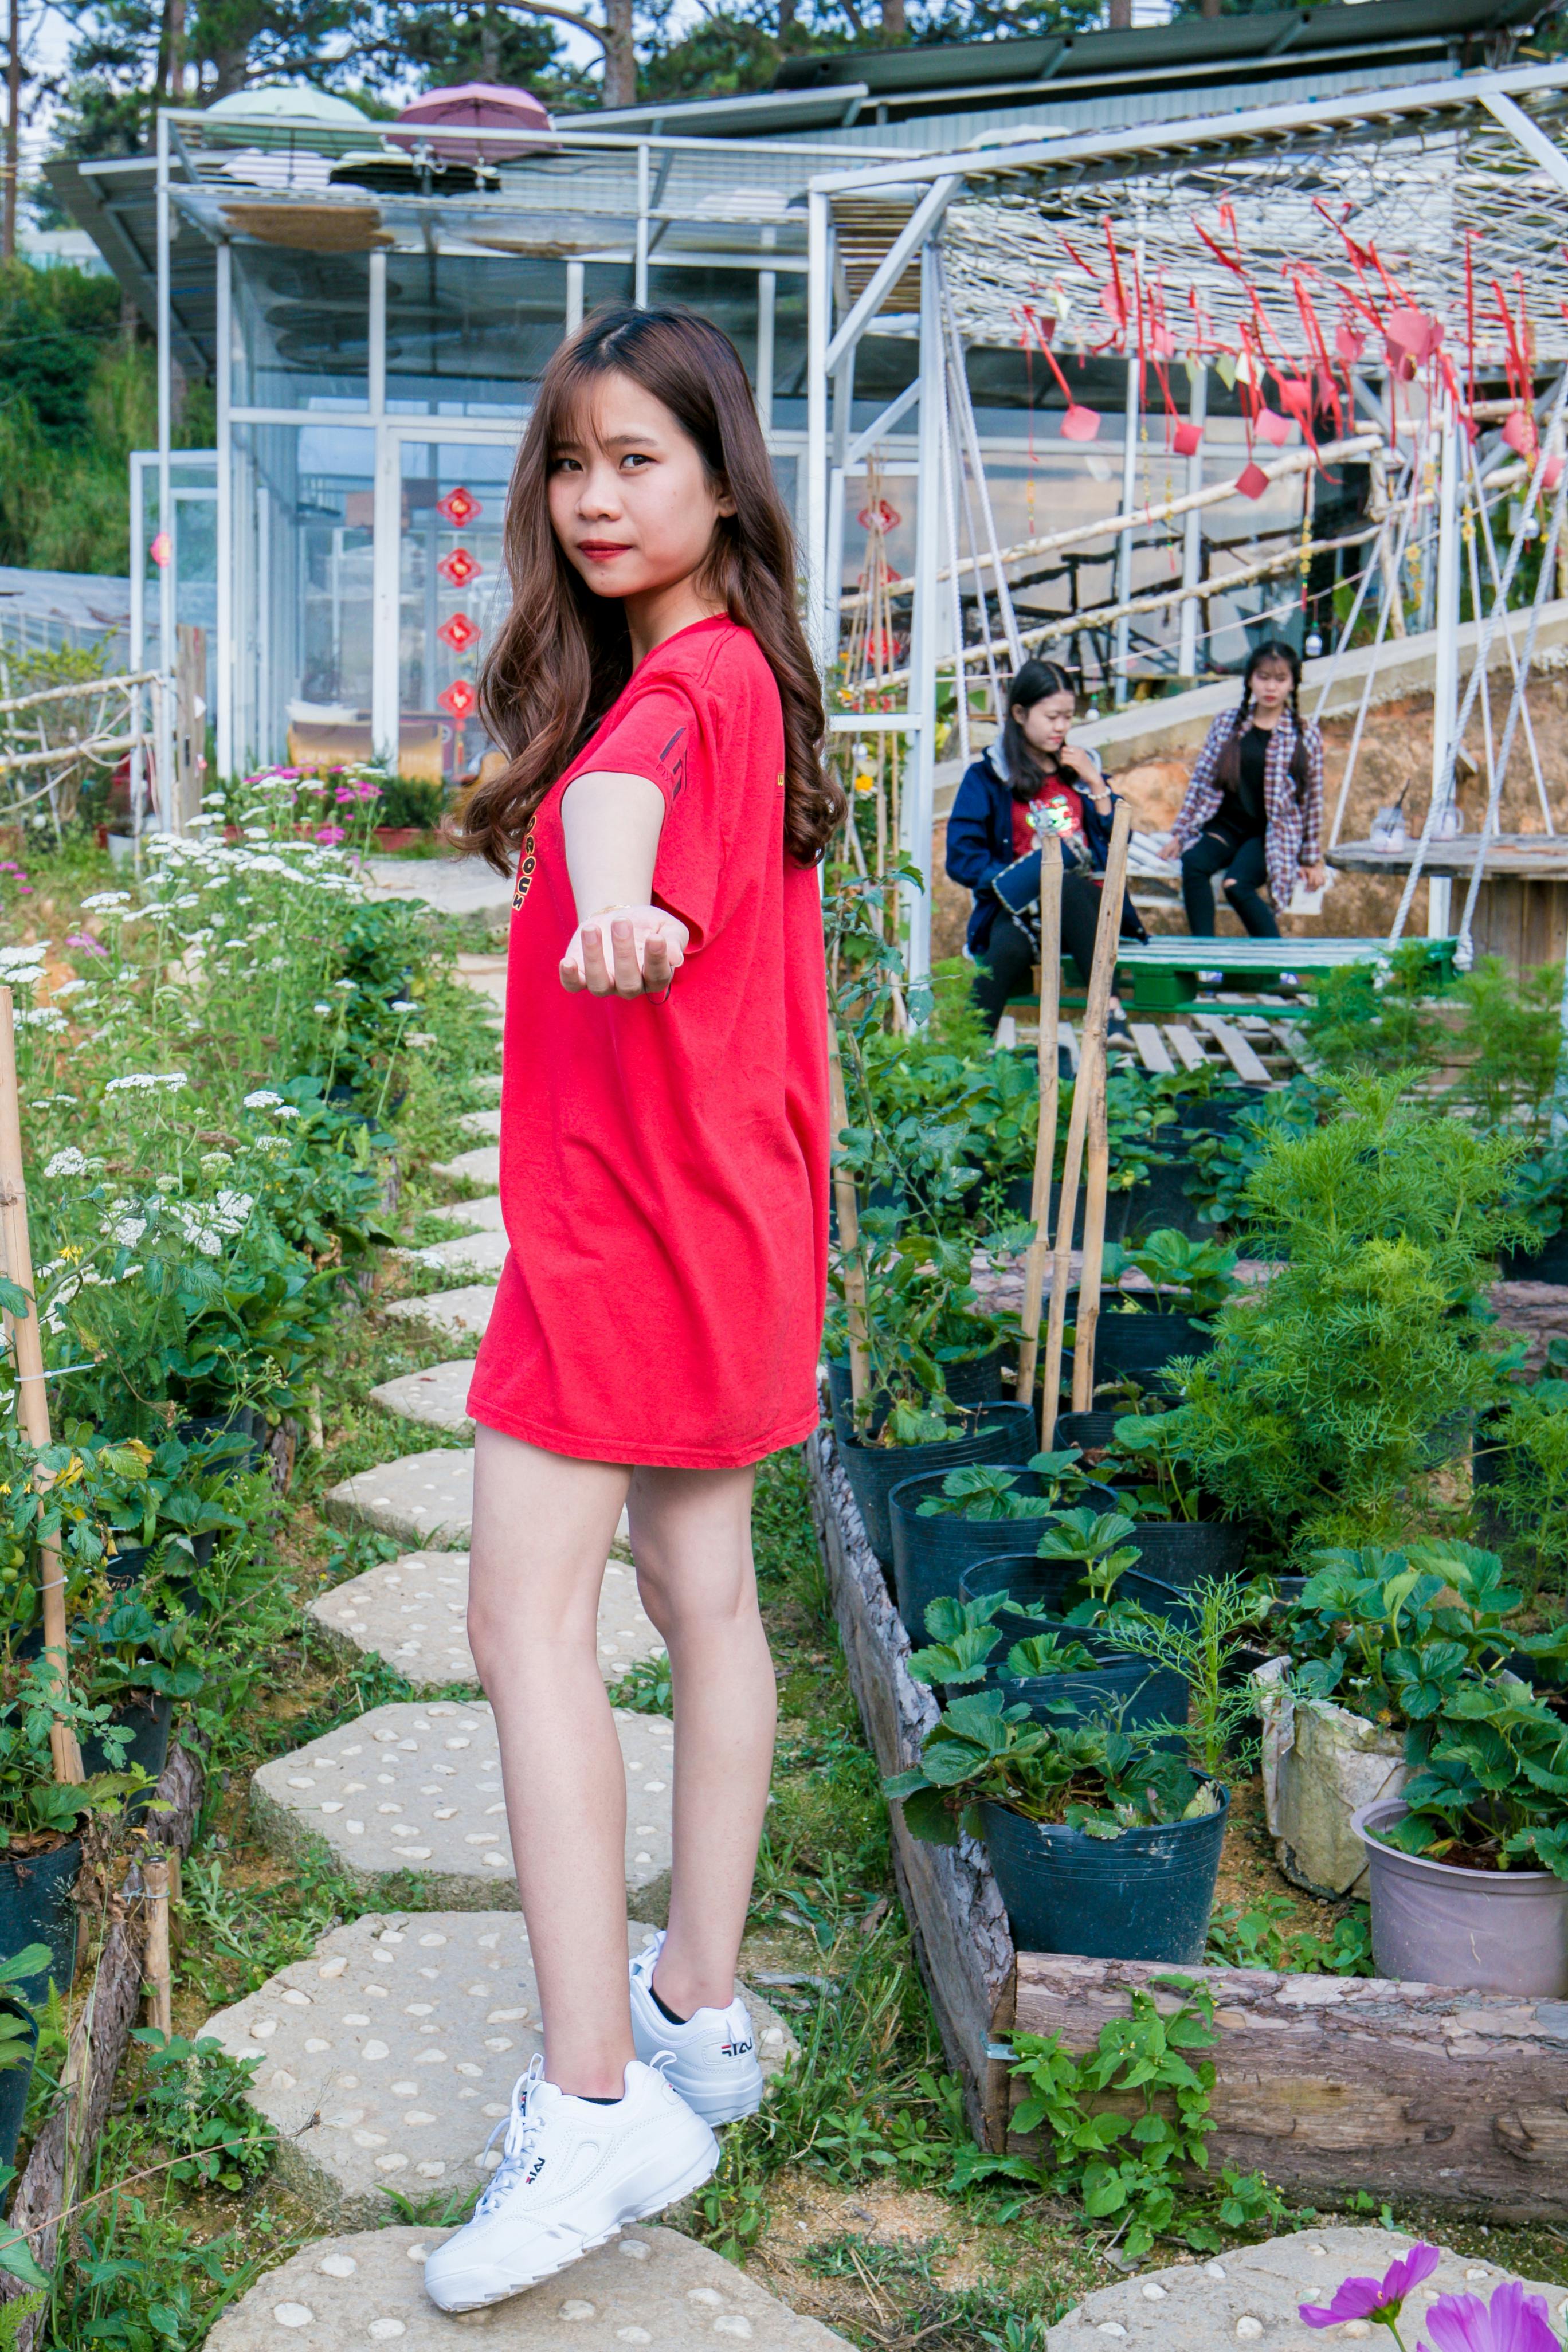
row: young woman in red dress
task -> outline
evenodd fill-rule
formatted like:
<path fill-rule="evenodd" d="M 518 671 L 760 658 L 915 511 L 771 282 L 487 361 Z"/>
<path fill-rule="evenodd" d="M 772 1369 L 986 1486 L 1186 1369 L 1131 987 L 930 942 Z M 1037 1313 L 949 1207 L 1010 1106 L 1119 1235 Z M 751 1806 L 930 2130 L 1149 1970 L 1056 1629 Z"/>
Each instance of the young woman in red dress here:
<path fill-rule="evenodd" d="M 512 608 L 485 671 L 482 707 L 508 764 L 468 797 L 457 838 L 516 877 L 504 1038 L 500 1185 L 510 1250 L 469 1391 L 477 1438 L 468 1618 L 472 1651 L 496 1717 L 519 1890 L 540 1991 L 545 2050 L 516 2089 L 502 2156 L 473 2220 L 429 2255 L 425 2281 L 443 2309 L 466 2310 L 519 2292 L 699 2185 L 718 2162 L 712 2126 L 752 2112 L 763 2086 L 735 1970 L 769 1784 L 775 1709 L 773 1673 L 758 1611 L 749 1532 L 755 1463 L 812 1430 L 826 1257 L 826 1001 L 816 864 L 843 809 L 821 766 L 824 709 L 795 611 L 796 555 L 740 357 L 717 328 L 688 312 L 622 310 L 594 317 L 551 361 L 518 456 L 505 527 Z M 674 1862 L 668 1927 L 627 1966 L 625 1768 L 595 1650 L 599 1588 L 624 1507 L 644 1603 L 668 1648 L 675 1700 Z"/>

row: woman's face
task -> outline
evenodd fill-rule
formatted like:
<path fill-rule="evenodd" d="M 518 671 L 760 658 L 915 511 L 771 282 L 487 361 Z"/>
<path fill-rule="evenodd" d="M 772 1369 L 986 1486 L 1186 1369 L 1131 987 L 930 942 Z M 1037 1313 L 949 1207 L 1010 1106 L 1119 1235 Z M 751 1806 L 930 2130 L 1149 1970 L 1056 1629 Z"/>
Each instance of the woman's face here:
<path fill-rule="evenodd" d="M 1292 673 L 1286 663 L 1277 658 L 1270 658 L 1260 663 L 1252 674 L 1249 689 L 1253 706 L 1266 712 L 1279 713 L 1288 701 L 1292 688 Z"/>
<path fill-rule="evenodd" d="M 1074 717 L 1075 698 L 1070 691 L 1064 690 L 1043 698 L 1028 706 L 1012 705 L 1012 716 L 1019 726 L 1026 743 L 1037 752 L 1053 756 L 1059 752 L 1067 739 Z"/>
<path fill-rule="evenodd" d="M 551 455 L 549 504 L 552 530 L 569 562 L 596 594 L 619 600 L 673 587 L 700 571 L 710 553 L 719 519 L 734 511 L 733 501 L 710 479 L 699 449 L 667 406 L 625 373 L 613 371 L 596 381 L 591 400 Z"/>

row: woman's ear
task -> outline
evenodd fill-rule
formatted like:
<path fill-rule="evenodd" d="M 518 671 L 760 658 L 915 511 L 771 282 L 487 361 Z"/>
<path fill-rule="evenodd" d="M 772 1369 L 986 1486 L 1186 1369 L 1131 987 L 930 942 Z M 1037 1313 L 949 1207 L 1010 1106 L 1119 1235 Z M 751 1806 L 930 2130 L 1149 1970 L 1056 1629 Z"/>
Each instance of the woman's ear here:
<path fill-rule="evenodd" d="M 1010 715 L 1013 720 L 1020 726 L 1025 723 L 1027 714 L 1027 708 L 1020 704 L 1015 704 L 1010 707 Z"/>
<path fill-rule="evenodd" d="M 737 512 L 736 500 L 726 481 L 721 480 L 718 488 L 715 503 L 716 513 L 720 519 L 732 519 Z"/>

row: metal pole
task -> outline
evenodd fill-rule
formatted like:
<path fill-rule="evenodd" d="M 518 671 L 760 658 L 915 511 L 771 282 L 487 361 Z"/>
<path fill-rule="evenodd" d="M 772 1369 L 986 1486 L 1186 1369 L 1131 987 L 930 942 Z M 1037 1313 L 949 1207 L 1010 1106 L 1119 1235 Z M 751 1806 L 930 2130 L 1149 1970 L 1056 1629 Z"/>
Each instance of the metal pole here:
<path fill-rule="evenodd" d="M 156 184 L 158 489 L 158 531 L 172 558 L 173 521 L 171 460 L 173 422 L 171 245 L 168 115 L 161 110 L 157 117 Z M 173 787 L 174 710 L 172 691 L 159 696 L 155 710 L 154 796 L 161 824 L 174 830 L 176 821 Z M 176 625 L 175 579 L 174 562 L 168 559 L 159 568 L 160 642 L 158 665 L 165 678 L 172 681 Z"/>
<path fill-rule="evenodd" d="M 907 699 L 913 729 L 907 765 L 901 846 L 925 879 L 926 887 L 906 886 L 905 901 L 908 923 L 907 970 L 911 983 L 924 981 L 930 967 L 931 900 L 929 886 L 934 810 L 934 764 L 939 613 L 937 575 L 942 558 L 942 444 L 944 404 L 939 394 L 944 361 L 938 255 L 930 242 L 921 248 L 920 373 L 922 394 L 920 404 L 916 519 L 915 583 L 910 631 L 910 674 Z"/>
<path fill-rule="evenodd" d="M 1454 758 L 1458 703 L 1459 532 L 1458 523 L 1458 464 L 1457 426 L 1451 402 L 1445 396 L 1439 446 L 1438 518 L 1436 542 L 1434 696 L 1431 792 L 1439 814 L 1454 799 Z M 1428 877 L 1427 936 L 1446 937 L 1449 934 L 1451 886 L 1448 877 Z"/>
<path fill-rule="evenodd" d="M 579 260 L 568 260 L 565 266 L 565 299 L 564 329 L 568 337 L 575 333 L 582 324 L 584 311 L 584 264 Z"/>
<path fill-rule="evenodd" d="M 637 149 L 637 213 L 636 238 L 634 300 L 637 308 L 647 307 L 648 291 L 649 220 L 651 173 L 651 152 L 647 142 L 641 142 Z"/>
<path fill-rule="evenodd" d="M 218 780 L 226 781 L 234 774 L 236 635 L 234 624 L 234 552 L 232 457 L 232 247 L 226 239 L 218 245 L 216 258 L 216 751 Z"/>
<path fill-rule="evenodd" d="M 1189 595 L 1181 607 L 1177 673 L 1182 679 L 1195 681 L 1199 674 L 1198 635 L 1199 607 L 1195 597 Z M 1193 509 L 1186 517 L 1184 531 L 1182 583 L 1184 590 L 1195 590 L 1201 577 L 1203 556 L 1201 512 Z M 1191 372 L 1188 422 L 1201 429 L 1206 422 L 1207 363 L 1199 356 L 1189 362 Z M 1204 454 L 1201 445 L 1187 460 L 1186 495 L 1196 496 L 1203 488 Z"/>
<path fill-rule="evenodd" d="M 400 753 L 400 709 L 399 643 L 402 507 L 401 484 L 401 441 L 389 420 L 383 418 L 374 425 L 375 471 L 373 505 L 372 725 L 374 756 L 396 773 Z"/>
<path fill-rule="evenodd" d="M 1122 480 L 1122 511 L 1131 513 L 1136 491 L 1136 473 L 1140 415 L 1139 397 L 1139 360 L 1135 351 L 1130 351 L 1127 362 Z M 1130 617 L 1124 615 L 1117 622 L 1115 630 L 1113 696 L 1117 708 L 1127 700 L 1131 628 Z M 1119 534 L 1117 552 L 1117 602 L 1125 603 L 1131 597 L 1132 535 L 1130 528 Z"/>
<path fill-rule="evenodd" d="M 829 205 L 826 195 L 813 189 L 808 194 L 807 354 L 806 382 L 807 418 L 805 523 L 809 639 L 819 670 L 826 675 L 836 646 L 829 629 L 830 614 L 837 620 L 837 595 L 829 581 L 826 558 L 828 496 L 828 417 L 826 354 L 831 330 L 832 297 Z"/>
<path fill-rule="evenodd" d="M 764 436 L 771 435 L 773 424 L 773 383 L 775 348 L 777 272 L 766 268 L 758 272 L 758 320 L 755 373 L 755 390 L 759 421 Z M 765 248 L 776 244 L 776 231 L 769 226 L 762 231 L 762 243 Z"/>
<path fill-rule="evenodd" d="M 145 668 L 145 452 L 132 452 L 129 460 L 130 504 L 129 529 L 130 552 L 130 669 L 134 676 Z M 140 835 L 146 773 L 144 744 L 139 740 L 131 751 L 129 776 L 131 828 L 133 838 Z M 148 688 L 141 685 L 132 690 L 128 714 L 133 730 L 140 734 L 144 731 L 148 699 Z"/>

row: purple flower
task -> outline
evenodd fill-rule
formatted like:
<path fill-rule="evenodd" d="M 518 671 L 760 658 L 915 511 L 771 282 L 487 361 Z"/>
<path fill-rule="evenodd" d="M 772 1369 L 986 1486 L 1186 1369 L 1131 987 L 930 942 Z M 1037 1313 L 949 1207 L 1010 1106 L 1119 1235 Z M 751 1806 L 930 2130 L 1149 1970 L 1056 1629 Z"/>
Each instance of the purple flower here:
<path fill-rule="evenodd" d="M 1308 2327 L 1322 2328 L 1355 2320 L 1369 2320 L 1390 2326 L 1398 2317 L 1405 2296 L 1437 2267 L 1441 2258 L 1438 2248 L 1423 2242 L 1392 2263 L 1381 2280 L 1360 2276 L 1349 2278 L 1339 2286 L 1329 2306 L 1300 2305 L 1300 2317 Z M 1468 2352 L 1460 2339 L 1456 2339 L 1456 2352 Z M 1438 2347 L 1438 2352 L 1448 2352 L 1448 2347 Z"/>
<path fill-rule="evenodd" d="M 321 845 L 331 846 L 341 843 L 346 836 L 343 828 L 331 824 L 318 828 L 313 838 Z"/>
<path fill-rule="evenodd" d="M 1417 2352 L 1561 2352 L 1561 2341 L 1550 2319 L 1544 2297 L 1527 2294 L 1521 2281 L 1506 2279 L 1493 2292 L 1489 2309 L 1475 2295 L 1442 2295 L 1425 2316 L 1433 2342 L 1428 2346 L 1424 2339 Z"/>
<path fill-rule="evenodd" d="M 68 933 L 65 945 L 79 951 L 104 958 L 109 952 L 92 933 L 87 931 Z"/>

